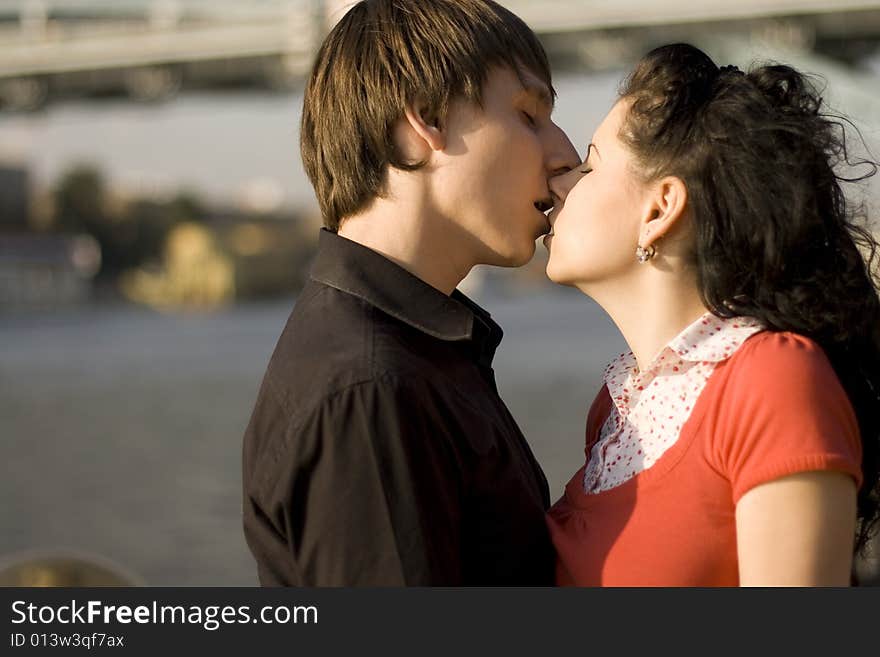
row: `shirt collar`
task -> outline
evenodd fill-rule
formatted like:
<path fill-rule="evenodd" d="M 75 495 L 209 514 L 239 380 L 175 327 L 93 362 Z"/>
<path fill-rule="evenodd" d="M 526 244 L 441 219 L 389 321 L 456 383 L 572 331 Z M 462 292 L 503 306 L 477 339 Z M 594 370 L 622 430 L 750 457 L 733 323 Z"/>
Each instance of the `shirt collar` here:
<path fill-rule="evenodd" d="M 501 328 L 484 309 L 456 289 L 449 297 L 374 250 L 325 229 L 321 229 L 317 254 L 310 273 L 311 279 L 360 298 L 389 315 L 433 337 L 447 341 L 475 340 L 481 344 L 481 359 L 491 361 L 503 335 Z"/>
<path fill-rule="evenodd" d="M 721 318 L 707 312 L 678 335 L 668 345 L 682 360 L 693 362 L 720 362 L 730 357 L 748 337 L 764 328 L 761 322 L 753 318 L 745 317 Z"/>
<path fill-rule="evenodd" d="M 652 376 L 663 367 L 671 351 L 684 361 L 693 363 L 700 362 L 720 362 L 730 357 L 748 337 L 765 328 L 757 319 L 745 317 L 721 318 L 707 312 L 671 340 L 657 355 L 644 372 L 638 373 L 636 360 L 632 352 L 622 353 L 605 368 L 603 378 L 610 391 L 620 389 L 629 393 L 629 388 L 624 390 L 623 386 L 628 384 L 630 374 L 634 375 L 638 374 L 641 379 Z"/>

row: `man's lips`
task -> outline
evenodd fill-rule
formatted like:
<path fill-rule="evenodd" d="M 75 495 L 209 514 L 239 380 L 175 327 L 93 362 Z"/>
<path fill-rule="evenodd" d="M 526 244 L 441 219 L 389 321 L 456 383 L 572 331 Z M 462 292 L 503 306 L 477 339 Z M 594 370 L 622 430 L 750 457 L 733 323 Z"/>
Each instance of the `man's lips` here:
<path fill-rule="evenodd" d="M 540 211 L 540 212 L 545 213 L 553 209 L 554 205 L 553 201 L 551 197 L 545 197 L 534 202 L 534 207 Z"/>
<path fill-rule="evenodd" d="M 546 217 L 548 217 L 554 208 L 552 197 L 547 197 L 534 202 L 535 208 L 540 212 L 545 215 L 545 220 L 538 237 L 552 231 L 552 227 Z"/>

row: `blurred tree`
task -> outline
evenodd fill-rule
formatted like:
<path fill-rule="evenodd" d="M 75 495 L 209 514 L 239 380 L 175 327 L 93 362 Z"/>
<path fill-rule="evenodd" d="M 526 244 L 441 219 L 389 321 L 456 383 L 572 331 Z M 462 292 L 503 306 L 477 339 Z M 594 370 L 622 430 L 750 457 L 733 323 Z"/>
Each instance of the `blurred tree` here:
<path fill-rule="evenodd" d="M 104 205 L 105 183 L 101 174 L 97 169 L 90 165 L 78 165 L 66 172 L 62 177 L 57 187 L 56 194 L 56 216 L 59 227 L 68 230 L 86 230 L 93 225 L 104 221 Z"/>
<path fill-rule="evenodd" d="M 99 242 L 102 252 L 102 268 L 99 276 L 106 279 L 117 277 L 122 271 L 148 263 L 160 261 L 168 234 L 175 225 L 184 222 L 198 222 L 204 217 L 203 209 L 197 197 L 191 193 L 181 193 L 171 200 L 166 202 L 149 199 L 138 199 L 111 213 L 106 202 L 106 183 L 100 171 L 91 165 L 77 165 L 66 172 L 60 179 L 55 194 L 56 224 L 59 229 L 71 232 L 83 232 L 91 235 Z"/>
<path fill-rule="evenodd" d="M 104 277 L 117 273 L 122 267 L 125 260 L 124 245 L 131 237 L 114 225 L 107 213 L 105 200 L 106 186 L 103 176 L 97 168 L 87 164 L 75 166 L 62 175 L 55 192 L 55 224 L 61 231 L 89 234 L 95 238 L 101 247 L 102 257 L 102 266 L 98 276 Z"/>
<path fill-rule="evenodd" d="M 200 199 L 192 191 L 181 191 L 173 198 L 169 204 L 169 212 L 175 224 L 185 221 L 201 221 L 207 215 Z"/>

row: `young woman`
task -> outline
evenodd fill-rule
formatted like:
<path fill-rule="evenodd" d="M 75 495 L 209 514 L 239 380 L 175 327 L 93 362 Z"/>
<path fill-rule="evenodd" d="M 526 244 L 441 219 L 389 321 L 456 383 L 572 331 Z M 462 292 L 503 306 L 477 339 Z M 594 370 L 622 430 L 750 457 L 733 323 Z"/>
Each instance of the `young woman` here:
<path fill-rule="evenodd" d="M 557 576 L 561 584 L 626 586 L 845 585 L 850 583 L 853 549 L 863 546 L 876 519 L 880 436 L 880 302 L 871 267 L 875 242 L 840 187 L 852 177 L 845 147 L 844 122 L 828 114 L 817 91 L 805 76 L 786 66 L 763 66 L 744 73 L 733 67 L 720 68 L 695 47 L 680 44 L 660 48 L 645 56 L 624 84 L 618 101 L 593 136 L 584 165 L 551 181 L 557 205 L 552 214 L 547 273 L 554 282 L 575 286 L 604 306 L 632 349 L 611 362 L 587 419 L 586 463 L 572 478 L 548 519 L 558 554 Z M 877 169 L 868 161 L 866 175 Z"/>

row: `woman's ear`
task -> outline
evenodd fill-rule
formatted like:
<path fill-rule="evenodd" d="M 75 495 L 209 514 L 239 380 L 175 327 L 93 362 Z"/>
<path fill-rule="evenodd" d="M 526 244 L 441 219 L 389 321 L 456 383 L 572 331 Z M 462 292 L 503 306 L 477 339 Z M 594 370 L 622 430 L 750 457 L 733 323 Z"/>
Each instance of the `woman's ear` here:
<path fill-rule="evenodd" d="M 686 186 L 681 179 L 673 176 L 666 176 L 652 185 L 652 189 L 648 198 L 649 202 L 646 214 L 643 220 L 639 237 L 639 245 L 645 248 L 649 247 L 679 224 L 686 211 L 688 198 Z"/>
<path fill-rule="evenodd" d="M 429 117 L 427 113 L 427 108 L 421 103 L 417 104 L 413 103 L 407 105 L 405 109 L 405 116 L 406 122 L 416 138 L 420 139 L 431 151 L 441 151 L 445 146 L 445 136 L 437 119 Z"/>

